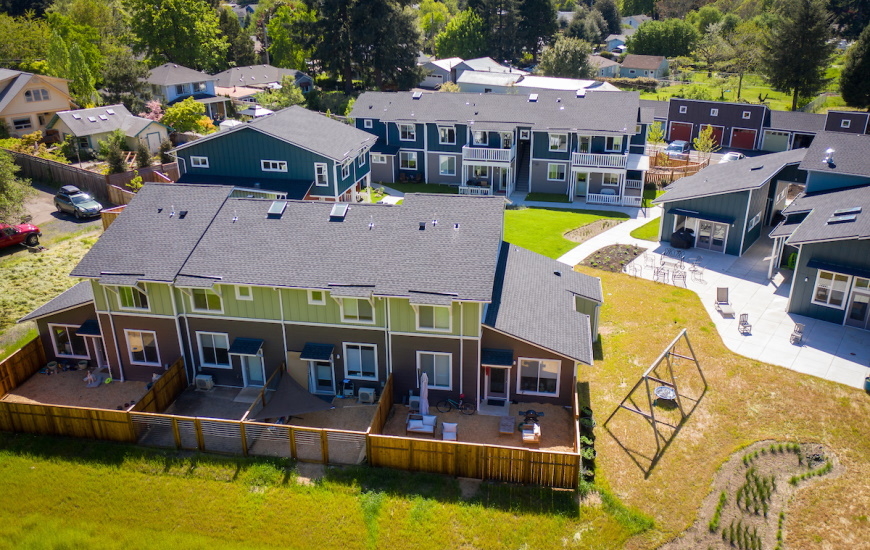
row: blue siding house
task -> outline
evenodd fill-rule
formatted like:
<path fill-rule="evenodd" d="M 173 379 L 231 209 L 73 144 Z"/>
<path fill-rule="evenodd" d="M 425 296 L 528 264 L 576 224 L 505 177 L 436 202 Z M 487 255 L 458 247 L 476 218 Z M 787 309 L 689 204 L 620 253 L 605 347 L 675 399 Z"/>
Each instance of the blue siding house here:
<path fill-rule="evenodd" d="M 231 100 L 227 97 L 216 95 L 215 86 L 216 77 L 207 74 L 196 70 L 172 63 L 167 63 L 151 70 L 149 76 L 144 80 L 150 85 L 153 96 L 165 105 L 172 105 L 189 97 L 206 106 L 207 115 L 213 120 L 224 120 L 228 114 L 226 104 Z"/>
<path fill-rule="evenodd" d="M 369 151 L 376 140 L 374 136 L 298 106 L 294 106 L 283 110 L 185 144 L 175 149 L 182 175 L 179 182 L 230 185 L 236 187 L 235 196 L 243 196 L 340 201 L 355 201 L 360 190 L 370 182 Z"/>

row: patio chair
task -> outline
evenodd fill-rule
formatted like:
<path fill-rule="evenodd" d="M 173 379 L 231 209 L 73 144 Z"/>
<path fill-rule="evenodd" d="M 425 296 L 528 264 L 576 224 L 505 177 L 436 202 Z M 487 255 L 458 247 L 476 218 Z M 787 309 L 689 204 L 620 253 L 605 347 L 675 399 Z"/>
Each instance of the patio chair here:
<path fill-rule="evenodd" d="M 723 316 L 734 316 L 735 312 L 729 300 L 729 289 L 726 287 L 718 287 L 716 292 L 715 309 Z"/>
<path fill-rule="evenodd" d="M 800 323 L 796 323 L 792 333 L 790 336 L 790 343 L 802 345 L 803 334 L 805 325 Z"/>
<path fill-rule="evenodd" d="M 681 283 L 681 286 L 686 287 L 686 274 L 684 270 L 679 269 L 674 272 L 673 277 L 673 284 L 676 286 Z"/>
<path fill-rule="evenodd" d="M 704 268 L 701 266 L 696 266 L 691 272 L 693 281 L 698 282 L 703 284 L 705 283 L 704 278 Z"/>
<path fill-rule="evenodd" d="M 644 265 L 648 267 L 655 267 L 656 265 L 655 259 L 652 254 L 648 253 L 644 252 L 646 253 L 643 253 L 644 261 Z"/>
<path fill-rule="evenodd" d="M 748 317 L 748 313 L 741 313 L 739 320 L 738 329 L 741 334 L 751 334 L 752 325 L 749 322 Z"/>
<path fill-rule="evenodd" d="M 454 423 L 442 422 L 442 439 L 448 441 L 457 441 L 457 428 L 458 424 Z"/>
<path fill-rule="evenodd" d="M 660 268 L 655 268 L 654 273 L 654 280 L 664 282 L 662 283 L 667 283 L 669 278 L 670 273 L 668 269 L 664 267 L 658 267 Z"/>

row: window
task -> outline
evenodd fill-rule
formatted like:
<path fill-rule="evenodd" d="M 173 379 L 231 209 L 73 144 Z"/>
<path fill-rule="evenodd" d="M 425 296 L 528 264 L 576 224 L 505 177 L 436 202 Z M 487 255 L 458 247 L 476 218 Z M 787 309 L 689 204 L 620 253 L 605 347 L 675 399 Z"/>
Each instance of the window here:
<path fill-rule="evenodd" d="M 549 134 L 549 150 L 552 151 L 562 152 L 567 151 L 567 134 Z"/>
<path fill-rule="evenodd" d="M 612 136 L 606 138 L 605 151 L 612 152 L 622 152 L 622 146 L 623 136 Z"/>
<path fill-rule="evenodd" d="M 200 366 L 204 367 L 223 368 L 231 368 L 231 364 L 228 351 L 229 347 L 228 334 L 222 333 L 196 332 L 199 344 Z"/>
<path fill-rule="evenodd" d="M 74 325 L 57 325 L 49 324 L 49 330 L 50 330 L 55 353 L 58 357 L 81 358 L 90 358 L 84 337 L 76 335 L 75 331 L 78 327 Z"/>
<path fill-rule="evenodd" d="M 439 158 L 439 174 L 443 176 L 456 176 L 456 157 L 448 155 L 440 155 Z"/>
<path fill-rule="evenodd" d="M 453 145 L 456 141 L 456 135 L 454 127 L 450 126 L 451 127 L 439 127 L 439 143 Z"/>
<path fill-rule="evenodd" d="M 484 131 L 477 130 L 472 132 L 473 142 L 474 145 L 488 145 L 488 132 Z"/>
<path fill-rule="evenodd" d="M 24 95 L 26 103 L 27 102 L 43 101 L 51 99 L 50 98 L 47 90 L 43 89 L 35 89 L 26 91 Z"/>
<path fill-rule="evenodd" d="M 377 349 L 375 345 L 357 344 L 344 343 L 345 369 L 346 377 L 362 379 L 377 380 Z"/>
<path fill-rule="evenodd" d="M 350 169 L 351 163 L 347 163 L 342 166 L 342 171 L 341 173 L 342 179 L 347 179 L 350 175 Z"/>
<path fill-rule="evenodd" d="M 370 324 L 374 324 L 374 313 L 372 305 L 367 299 L 343 298 L 341 301 L 342 320 L 345 322 L 353 322 Z"/>
<path fill-rule="evenodd" d="M 602 184 L 610 186 L 619 186 L 619 175 L 614 173 L 604 173 L 602 179 Z"/>
<path fill-rule="evenodd" d="M 370 156 L 371 158 L 371 163 L 374 164 L 386 164 L 387 162 L 386 157 L 385 155 L 372 153 Z"/>
<path fill-rule="evenodd" d="M 680 106 L 679 109 L 679 113 L 682 114 L 686 114 L 687 112 L 687 106 Z"/>
<path fill-rule="evenodd" d="M 710 116 L 713 117 L 717 117 L 718 115 L 718 108 L 712 108 L 710 111 Z"/>
<path fill-rule="evenodd" d="M 472 176 L 475 178 L 489 178 L 489 166 L 473 165 L 472 168 Z"/>
<path fill-rule="evenodd" d="M 565 177 L 565 166 L 562 164 L 548 164 L 548 181 L 564 181 Z"/>
<path fill-rule="evenodd" d="M 81 149 L 86 149 L 90 147 L 90 144 L 88 136 L 85 136 L 77 138 L 78 147 Z"/>
<path fill-rule="evenodd" d="M 209 289 L 198 289 L 192 289 L 191 294 L 192 307 L 194 312 L 222 312 L 222 301 L 220 295 Z"/>
<path fill-rule="evenodd" d="M 314 163 L 315 173 L 315 184 L 318 186 L 328 186 L 328 181 L 327 164 L 323 163 Z"/>
<path fill-rule="evenodd" d="M 416 138 L 416 130 L 413 124 L 399 124 L 400 140 L 405 141 L 414 141 Z"/>
<path fill-rule="evenodd" d="M 578 141 L 578 153 L 589 153 L 591 149 L 591 136 L 579 136 Z"/>
<path fill-rule="evenodd" d="M 518 370 L 518 393 L 523 394 L 558 395 L 559 389 L 559 377 L 561 366 L 561 362 L 557 360 L 530 359 L 520 358 L 519 363 L 520 367 Z"/>
<path fill-rule="evenodd" d="M 185 86 L 182 84 L 180 84 L 175 86 L 175 91 L 176 95 L 181 95 L 185 93 Z"/>
<path fill-rule="evenodd" d="M 415 305 L 414 307 L 417 312 L 417 330 L 429 330 L 449 332 L 451 329 L 451 308 L 446 306 Z"/>
<path fill-rule="evenodd" d="M 252 287 L 248 286 L 235 286 L 235 295 L 237 300 L 246 301 L 253 301 Z"/>
<path fill-rule="evenodd" d="M 191 156 L 190 159 L 192 167 L 201 168 L 209 168 L 209 161 L 208 157 L 200 156 Z"/>
<path fill-rule="evenodd" d="M 526 129 L 522 129 L 524 130 L 520 130 L 520 139 L 526 140 L 530 139 L 530 130 Z"/>
<path fill-rule="evenodd" d="M 742 114 L 742 119 L 747 120 L 751 118 L 751 112 L 749 111 L 743 111 Z"/>
<path fill-rule="evenodd" d="M 369 129 L 373 128 L 373 123 L 372 119 L 364 119 L 363 124 L 364 124 L 364 128 Z"/>
<path fill-rule="evenodd" d="M 125 330 L 125 334 L 128 347 L 129 357 L 131 363 L 136 364 L 160 366 L 159 351 L 157 345 L 156 333 L 152 331 L 145 331 Z"/>
<path fill-rule="evenodd" d="M 287 172 L 288 170 L 286 161 L 268 160 L 261 160 L 261 170 L 268 172 Z"/>
<path fill-rule="evenodd" d="M 147 294 L 137 287 L 127 287 L 123 286 L 118 288 L 119 302 L 121 309 L 131 309 L 146 310 L 149 308 L 148 303 Z"/>
<path fill-rule="evenodd" d="M 326 303 L 325 292 L 320 290 L 308 290 L 307 294 L 308 296 L 308 304 L 313 305 L 325 305 Z"/>
<path fill-rule="evenodd" d="M 630 74 L 634 74 L 637 72 L 633 69 L 630 69 L 629 72 Z"/>
<path fill-rule="evenodd" d="M 400 152 L 400 169 L 409 170 L 417 170 L 417 152 Z"/>
<path fill-rule="evenodd" d="M 851 122 L 850 120 L 842 120 L 840 124 L 840 127 L 844 129 L 846 129 L 850 128 Z"/>
<path fill-rule="evenodd" d="M 417 351 L 417 358 L 418 379 L 424 372 L 427 376 L 430 389 L 436 389 L 451 390 L 452 354 L 449 353 Z"/>
<path fill-rule="evenodd" d="M 845 308 L 845 296 L 849 288 L 851 280 L 851 276 L 844 275 L 820 270 L 817 276 L 812 302 L 815 304 L 841 309 Z"/>
<path fill-rule="evenodd" d="M 362 168 L 365 164 L 365 154 L 363 153 L 359 155 L 357 159 L 357 163 L 358 167 Z"/>
<path fill-rule="evenodd" d="M 19 130 L 32 129 L 31 117 L 26 118 L 12 119 L 12 125 L 15 130 Z"/>
<path fill-rule="evenodd" d="M 205 92 L 206 90 L 206 83 L 204 82 L 198 82 L 193 84 L 193 92 L 196 93 L 201 92 Z"/>
<path fill-rule="evenodd" d="M 502 132 L 501 135 L 501 149 L 511 149 L 513 144 L 513 134 L 509 132 Z"/>
<path fill-rule="evenodd" d="M 762 213 L 760 212 L 759 212 L 749 220 L 748 226 L 747 228 L 747 232 L 752 230 L 760 221 Z"/>

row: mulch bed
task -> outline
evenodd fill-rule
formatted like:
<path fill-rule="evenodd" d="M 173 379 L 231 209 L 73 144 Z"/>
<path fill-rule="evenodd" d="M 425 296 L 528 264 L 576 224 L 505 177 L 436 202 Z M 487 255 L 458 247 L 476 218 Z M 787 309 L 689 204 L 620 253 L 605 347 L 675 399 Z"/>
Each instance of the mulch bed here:
<path fill-rule="evenodd" d="M 630 263 L 647 250 L 635 245 L 611 245 L 600 249 L 586 258 L 579 264 L 581 265 L 618 273 L 623 271 L 626 265 Z"/>
<path fill-rule="evenodd" d="M 602 219 L 566 232 L 563 236 L 567 239 L 574 242 L 581 243 L 597 235 L 614 227 L 624 220 Z"/>

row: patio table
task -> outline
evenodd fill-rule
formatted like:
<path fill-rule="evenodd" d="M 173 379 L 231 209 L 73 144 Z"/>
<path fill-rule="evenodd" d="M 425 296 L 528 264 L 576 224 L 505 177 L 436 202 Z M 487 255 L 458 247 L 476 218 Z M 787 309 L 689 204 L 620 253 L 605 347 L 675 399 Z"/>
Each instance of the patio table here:
<path fill-rule="evenodd" d="M 499 434 L 506 434 L 510 435 L 515 433 L 515 428 L 516 424 L 514 418 L 511 416 L 501 416 L 499 423 Z"/>

